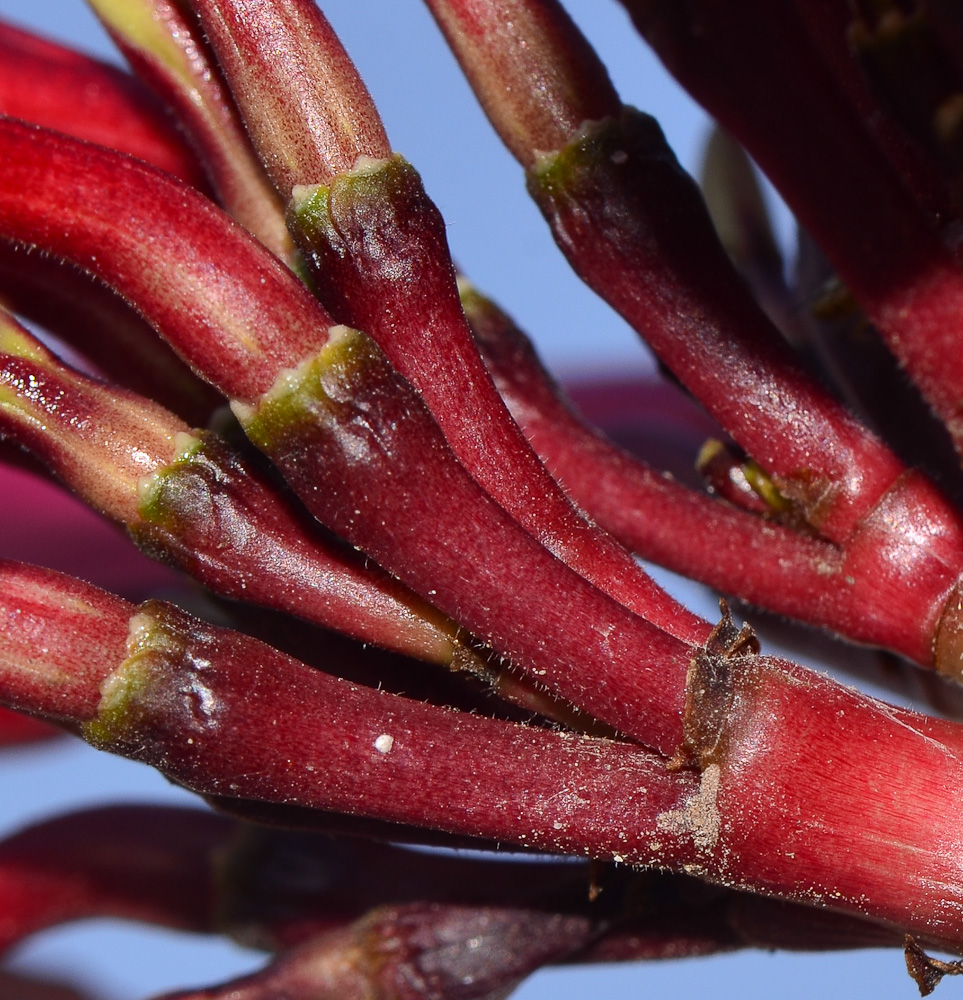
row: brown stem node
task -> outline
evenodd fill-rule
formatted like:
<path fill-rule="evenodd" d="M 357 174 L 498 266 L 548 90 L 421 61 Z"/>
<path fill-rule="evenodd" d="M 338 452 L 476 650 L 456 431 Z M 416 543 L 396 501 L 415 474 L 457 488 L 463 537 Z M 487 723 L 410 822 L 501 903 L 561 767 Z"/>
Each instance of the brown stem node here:
<path fill-rule="evenodd" d="M 952 591 L 944 606 L 935 634 L 933 650 L 933 661 L 936 671 L 943 676 L 959 682 L 963 681 L 963 583 L 959 583 Z"/>
<path fill-rule="evenodd" d="M 683 739 L 669 766 L 673 771 L 692 766 L 703 772 L 710 764 L 718 764 L 724 752 L 728 720 L 739 676 L 746 666 L 746 658 L 755 657 L 760 651 L 760 644 L 751 626 L 746 624 L 736 627 L 727 603 L 723 598 L 720 602 L 721 618 L 704 645 L 690 661 L 686 681 L 683 715 Z"/>

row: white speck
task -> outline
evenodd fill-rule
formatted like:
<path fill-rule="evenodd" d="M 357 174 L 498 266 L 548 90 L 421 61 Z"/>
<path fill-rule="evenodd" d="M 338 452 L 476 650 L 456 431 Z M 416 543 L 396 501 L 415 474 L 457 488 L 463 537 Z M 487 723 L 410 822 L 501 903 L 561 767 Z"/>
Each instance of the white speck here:
<path fill-rule="evenodd" d="M 621 150 L 617 150 L 611 154 L 611 161 L 617 165 L 624 165 L 629 159 L 627 151 Z"/>
<path fill-rule="evenodd" d="M 394 744 L 394 737 L 388 734 L 380 734 L 374 742 L 374 747 L 379 753 L 386 754 L 390 753 Z"/>

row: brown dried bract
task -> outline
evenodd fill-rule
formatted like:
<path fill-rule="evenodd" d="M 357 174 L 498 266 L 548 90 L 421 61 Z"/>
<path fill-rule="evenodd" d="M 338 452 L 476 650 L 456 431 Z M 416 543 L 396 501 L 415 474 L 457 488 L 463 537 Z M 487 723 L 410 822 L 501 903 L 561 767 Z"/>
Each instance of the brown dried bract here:
<path fill-rule="evenodd" d="M 905 935 L 904 954 L 908 973 L 917 984 L 921 996 L 926 996 L 932 993 L 945 975 L 963 975 L 963 961 L 947 962 L 933 958 L 927 955 L 919 943 L 910 935 Z"/>
<path fill-rule="evenodd" d="M 669 765 L 672 770 L 695 766 L 701 771 L 711 764 L 718 762 L 723 746 L 735 689 L 735 672 L 745 668 L 745 658 L 757 656 L 761 648 L 753 629 L 747 624 L 737 627 L 732 618 L 727 602 L 720 599 L 721 619 L 710 635 L 705 645 L 690 662 L 686 680 L 686 692 L 683 722 L 683 741 Z"/>

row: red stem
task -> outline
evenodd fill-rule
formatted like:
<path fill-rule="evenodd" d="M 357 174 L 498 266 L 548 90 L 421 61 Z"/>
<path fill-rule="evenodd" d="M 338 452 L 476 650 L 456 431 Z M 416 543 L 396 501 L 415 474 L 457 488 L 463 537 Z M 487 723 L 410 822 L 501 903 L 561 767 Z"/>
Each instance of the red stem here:
<path fill-rule="evenodd" d="M 231 98 L 196 21 L 183 6 L 169 0 L 138 0 L 141 9 L 134 15 L 151 24 L 140 36 L 125 34 L 124 11 L 110 5 L 94 6 L 114 41 L 142 81 L 162 100 L 187 134 L 221 204 L 242 225 L 283 260 L 290 261 L 294 245 L 283 221 L 283 206 L 256 157 Z M 112 22 L 111 17 L 119 18 L 120 24 Z"/>
<path fill-rule="evenodd" d="M 418 593 L 523 669 L 533 671 L 570 701 L 625 731 L 639 730 L 642 741 L 673 746 L 678 721 L 646 721 L 636 696 L 663 704 L 674 697 L 669 689 L 645 692 L 631 672 L 650 655 L 676 665 L 687 658 L 685 645 L 665 637 L 566 569 L 487 497 L 456 460 L 409 384 L 393 375 L 357 387 L 377 399 L 375 411 L 364 418 L 385 431 L 388 440 L 373 445 L 372 461 L 359 462 L 351 452 L 353 431 L 345 436 L 336 424 L 311 429 L 312 416 L 267 428 L 268 438 L 257 441 L 282 467 L 310 509 L 342 537 L 366 551 Z M 0 221 L 17 240 L 33 242 L 90 268 L 125 292 L 205 376 L 238 401 L 238 411 L 252 417 L 247 402 L 269 388 L 279 370 L 278 393 L 298 395 L 301 374 L 283 374 L 328 338 L 327 315 L 284 268 L 204 203 L 160 176 L 130 162 L 118 175 L 117 162 L 105 153 L 11 123 L 0 123 L 0 151 L 8 150 L 12 180 L 37 195 L 21 197 L 7 188 L 0 192 Z M 595 659 L 602 672 L 623 675 L 626 698 L 609 689 L 592 696 L 583 658 Z M 170 264 L 162 287 L 151 277 L 158 261 L 142 247 L 142 232 L 152 232 Z M 691 638 L 704 639 L 709 626 L 671 601 L 669 610 Z M 515 565 L 541 566 L 542 584 L 519 588 L 512 578 Z M 554 653 L 541 644 L 547 613 L 555 622 Z M 65 211 L 58 193 L 68 185 L 76 193 L 78 211 Z M 231 260 L 231 269 L 211 276 L 208 258 Z M 610 642 L 599 622 L 607 622 L 620 636 Z M 321 452 L 330 449 L 331 466 L 319 468 Z M 182 310 L 181 301 L 192 301 L 190 312 Z M 325 402 L 306 400 L 309 410 Z M 196 288 L 211 292 L 198 300 Z M 398 515 L 386 517 L 389 503 Z M 334 440 L 319 441 L 330 430 Z"/>
<path fill-rule="evenodd" d="M 344 331 L 313 361 L 283 379 L 255 408 L 234 407 L 251 440 L 271 458 L 312 513 L 342 537 L 356 545 L 534 679 L 592 716 L 671 754 L 678 739 L 678 697 L 690 648 L 628 611 L 561 563 L 499 507 L 458 463 L 421 400 L 364 335 Z M 518 567 L 524 567 L 524 585 L 518 586 Z"/>
<path fill-rule="evenodd" d="M 602 119 L 618 112 L 619 100 L 601 60 L 561 6 L 522 0 L 425 0 L 460 61 L 462 68 L 503 142 L 526 169 L 534 165 L 539 155 L 561 148 L 588 122 Z"/>
<path fill-rule="evenodd" d="M 391 154 L 381 121 L 367 90 L 327 20 L 315 4 L 301 0 L 275 0 L 268 6 L 252 5 L 244 0 L 189 0 L 205 30 L 264 165 L 285 202 L 295 185 L 323 182 L 354 167 L 360 157 L 383 158 Z"/>
<path fill-rule="evenodd" d="M 172 122 L 150 92 L 134 78 L 120 70 L 0 21 L 0 112 L 134 155 L 172 174 L 194 187 L 206 192 L 207 184 L 195 157 Z"/>
<path fill-rule="evenodd" d="M 0 411 L 0 431 L 39 458 L 93 508 L 124 525 L 144 552 L 189 572 L 217 594 L 287 612 L 305 620 L 419 659 L 471 668 L 474 657 L 457 640 L 458 627 L 365 561 L 353 550 L 328 537 L 302 509 L 280 495 L 252 465 L 211 432 L 193 431 L 157 404 L 87 378 L 61 364 L 26 331 L 0 313 L 0 388 L 10 396 Z"/>
<path fill-rule="evenodd" d="M 502 500 L 510 503 L 552 545 L 558 547 L 560 535 L 568 534 L 567 548 L 561 547 L 589 578 L 602 582 L 619 597 L 629 602 L 635 609 L 687 639 L 701 642 L 709 632 L 706 624 L 670 599 L 636 566 L 629 556 L 597 532 L 593 534 L 574 513 L 553 482 L 521 439 L 490 386 L 481 364 L 467 338 L 463 319 L 454 299 L 449 266 L 443 286 L 443 298 L 448 304 L 448 325 L 458 330 L 461 340 L 459 371 L 465 369 L 468 378 L 461 383 L 470 390 L 473 386 L 484 395 L 487 387 L 487 403 L 493 415 L 492 434 L 501 436 L 503 448 L 514 459 L 508 467 L 490 459 L 491 435 L 485 448 L 475 432 L 464 433 L 464 423 L 459 426 L 460 441 L 471 449 L 476 464 L 484 461 L 489 484 L 496 488 Z M 456 393 L 446 393 L 446 403 L 458 400 L 464 422 L 467 400 Z M 548 522 L 538 516 L 547 503 L 553 516 Z M 156 324 L 163 322 L 163 313 L 155 310 L 152 321 Z M 445 369 L 435 358 L 430 362 L 434 372 Z M 506 467 L 516 470 L 514 477 L 506 477 Z M 297 363 L 299 356 L 286 359 L 288 364 Z M 128 282 L 124 292 L 132 295 Z M 436 377 L 433 385 L 441 385 Z"/>
<path fill-rule="evenodd" d="M 631 110 L 613 108 L 609 120 L 586 124 L 561 151 L 540 156 L 528 172 L 530 190 L 551 223 L 557 240 L 580 275 L 641 331 L 672 370 L 770 476 L 775 485 L 826 538 L 844 545 L 858 563 L 892 564 L 881 595 L 887 608 L 900 607 L 893 597 L 908 580 L 923 580 L 926 638 L 921 644 L 916 622 L 907 618 L 884 628 L 899 649 L 912 648 L 914 657 L 926 660 L 945 605 L 963 568 L 963 530 L 957 512 L 924 481 L 908 477 L 898 459 L 802 370 L 733 269 L 717 237 L 696 185 L 681 171 L 655 122 Z M 759 30 L 763 15 L 741 8 L 738 20 L 714 0 L 695 0 L 687 5 L 653 4 L 673 30 L 694 33 L 693 53 L 720 44 L 707 26 L 718 19 L 721 38 L 734 38 L 747 31 L 765 52 L 760 56 L 788 74 L 782 50 Z M 488 0 L 471 8 L 494 21 L 505 4 L 546 12 L 559 10 L 553 0 Z M 920 490 L 921 531 L 904 532 L 888 514 L 906 511 L 913 488 Z M 535 48 L 555 68 L 566 68 L 574 48 L 547 43 L 539 34 Z M 472 66 L 478 32 L 457 30 L 449 36 L 458 57 Z M 873 250 L 867 256 L 854 242 L 849 251 L 869 268 L 891 264 Z M 900 224 L 885 243 L 913 249 L 912 231 Z M 585 48 L 582 61 L 568 75 L 592 79 L 593 54 Z M 492 115 L 498 124 L 505 105 L 491 98 L 498 86 L 490 80 L 479 96 L 497 105 Z M 953 340 L 948 326 L 930 330 L 926 344 Z M 792 79 L 796 101 L 809 102 L 810 88 L 800 98 L 799 73 Z M 796 132 L 796 121 L 781 109 L 783 131 Z M 742 49 L 733 41 L 724 58 L 740 62 Z M 872 580 L 878 567 L 864 564 L 856 578 Z M 956 652 L 944 668 L 955 676 L 960 670 Z M 912 199 L 906 217 L 919 222 L 919 211 Z M 748 108 L 761 105 L 749 92 L 741 95 Z M 692 71 L 709 79 L 711 71 L 700 62 Z M 466 0 L 450 0 L 444 8 L 458 10 Z M 933 325 L 946 319 L 936 311 L 928 316 Z M 709 8 L 704 21 L 692 16 Z M 873 279 L 887 281 L 892 271 Z M 953 399 L 963 399 L 963 384 Z M 869 191 L 859 191 L 871 203 Z"/>
<path fill-rule="evenodd" d="M 159 471 L 151 498 L 141 507 L 141 518 L 129 527 L 140 546 L 175 562 L 220 595 L 274 609 L 394 652 L 463 669 L 472 669 L 475 656 L 458 641 L 459 628 L 351 548 L 327 536 L 316 523 L 213 434 L 200 432 L 193 453 Z"/>
<path fill-rule="evenodd" d="M 632 745 L 542 730 L 432 707 L 345 683 L 298 663 L 247 637 L 206 625 L 167 605 L 148 601 L 130 620 L 130 641 L 120 637 L 134 608 L 53 574 L 11 569 L 4 573 L 5 612 L 11 625 L 3 634 L 4 696 L 42 712 L 71 710 L 95 744 L 153 764 L 178 781 L 202 793 L 246 797 L 360 814 L 547 849 L 692 871 L 709 880 L 825 905 L 926 935 L 927 940 L 958 948 L 963 937 L 963 845 L 956 818 L 963 803 L 963 740 L 958 727 L 886 706 L 792 666 L 740 653 L 708 653 L 697 661 L 687 709 L 687 738 L 702 774 L 676 770 Z M 24 605 L 36 606 L 39 589 L 48 613 L 25 622 Z M 69 673 L 70 654 L 86 655 L 84 673 Z M 47 647 L 51 657 L 36 658 L 36 647 Z M 68 596 L 76 607 L 57 611 Z"/>
<path fill-rule="evenodd" d="M 698 189 L 679 166 L 654 120 L 624 107 L 610 90 L 599 122 L 580 120 L 554 149 L 530 148 L 518 157 L 527 167 L 529 190 L 551 224 L 556 240 L 578 274 L 638 330 L 672 371 L 752 457 L 765 468 L 819 530 L 832 540 L 842 540 L 900 474 L 901 464 L 806 373 L 751 296 L 721 246 Z M 532 90 L 524 74 L 554 83 L 555 94 L 534 104 L 551 123 L 559 118 L 551 109 L 575 95 L 596 92 L 601 63 L 587 44 L 575 45 L 577 31 L 555 0 L 431 0 L 430 5 L 445 26 L 451 48 L 477 84 L 476 93 L 503 139 L 512 126 L 513 105 L 501 97 L 501 82 L 490 70 L 492 57 L 479 53 L 483 38 L 505 41 L 496 26 L 519 10 L 523 27 L 532 30 L 531 48 L 540 72 L 521 62 L 516 86 Z M 480 34 L 475 19 L 488 25 L 488 34 Z M 545 32 L 544 23 L 559 25 L 555 32 Z"/>
<path fill-rule="evenodd" d="M 944 502 L 916 477 L 901 481 L 841 548 L 691 490 L 630 456 L 588 426 L 569 409 L 522 333 L 494 306 L 470 290 L 463 293 L 466 310 L 500 393 L 535 449 L 584 510 L 638 555 L 771 611 L 837 631 L 854 640 L 891 648 L 925 665 L 932 665 L 934 637 L 942 610 L 957 577 L 956 552 L 963 547 L 963 537 L 942 524 Z M 916 531 L 943 538 L 924 547 L 895 543 L 885 525 L 898 522 L 908 537 Z"/>
<path fill-rule="evenodd" d="M 108 668 L 104 661 L 105 651 L 119 656 L 125 648 L 131 604 L 87 584 L 48 570 L 2 561 L 0 568 L 5 583 L 0 600 L 3 652 L 0 662 L 0 688 L 4 705 L 69 723 L 94 717 L 100 700 L 99 686 Z"/>
<path fill-rule="evenodd" d="M 811 233 L 951 433 L 959 451 L 963 440 L 963 374 L 958 348 L 959 317 L 963 311 L 963 273 L 899 175 L 882 155 L 848 96 L 840 87 L 797 14 L 786 5 L 741 4 L 735 17 L 729 5 L 710 0 L 668 5 L 640 0 L 622 0 L 637 25 L 682 84 L 745 145 L 780 190 L 803 225 Z M 688 29 L 696 21 L 701 25 L 698 37 Z M 768 83 L 761 91 L 756 82 L 763 77 Z"/>
<path fill-rule="evenodd" d="M 555 237 L 580 276 L 640 331 L 666 364 L 825 536 L 840 542 L 869 511 L 901 472 L 901 464 L 890 452 L 805 373 L 739 279 L 718 240 L 697 189 L 675 161 L 654 121 L 627 110 L 618 122 L 605 123 L 529 173 L 529 188 L 553 227 Z"/>
<path fill-rule="evenodd" d="M 10 120 L 0 120 L 0 157 L 3 161 L 5 182 L 0 195 L 0 227 L 8 239 L 25 246 L 43 246 L 46 251 L 74 262 L 138 305 L 140 312 L 202 373 L 216 372 L 220 389 L 233 398 L 253 400 L 270 387 L 280 369 L 295 364 L 325 343 L 332 320 L 288 269 L 204 197 L 138 161 Z M 163 283 L 157 284 L 156 271 L 163 263 Z"/>
<path fill-rule="evenodd" d="M 0 950 L 6 950 L 30 934 L 65 921 L 107 916 L 136 920 L 183 930 L 212 933 L 216 924 L 216 885 L 213 852 L 224 847 L 235 824 L 201 810 L 143 806 L 139 807 L 110 807 L 72 814 L 27 829 L 0 843 L 0 892 L 2 896 L 2 919 L 0 923 Z"/>
<path fill-rule="evenodd" d="M 215 411 L 224 405 L 224 397 L 198 378 L 134 311 L 116 295 L 77 270 L 50 257 L 41 257 L 0 239 L 0 295 L 8 309 L 41 326 L 66 343 L 111 380 L 165 405 L 193 426 L 205 426 Z"/>
<path fill-rule="evenodd" d="M 417 388 L 457 457 L 490 495 L 563 562 L 631 610 L 687 642 L 704 642 L 708 625 L 669 597 L 635 564 L 629 553 L 584 518 L 541 462 L 515 424 L 493 384 L 476 347 L 462 309 L 440 214 L 428 199 L 413 168 L 397 159 L 355 174 L 336 178 L 327 189 L 292 209 L 292 227 L 313 270 L 321 298 L 336 317 L 372 336 L 394 367 Z"/>
<path fill-rule="evenodd" d="M 0 688 L 3 703 L 84 725 L 86 737 L 99 746 L 148 762 L 197 792 L 341 811 L 573 853 L 619 854 L 623 831 L 632 829 L 639 787 L 646 787 L 645 809 L 669 807 L 695 786 L 692 774 L 670 775 L 657 758 L 633 746 L 532 728 L 439 708 L 348 683 L 303 665 L 251 638 L 206 624 L 169 605 L 150 601 L 139 609 L 77 581 L 35 568 L 4 564 L 0 611 L 6 620 L 0 657 Z M 526 815 L 532 803 L 555 801 L 554 817 Z"/>
<path fill-rule="evenodd" d="M 398 371 L 418 389 L 454 451 L 487 492 L 557 556 L 590 581 L 644 617 L 687 641 L 704 641 L 708 626 L 666 595 L 615 542 L 585 522 L 527 444 L 496 393 L 473 343 L 459 303 L 443 222 L 412 167 L 391 155 L 375 110 L 348 57 L 313 4 L 298 0 L 253 9 L 237 0 L 198 0 L 196 4 L 265 164 L 284 196 L 294 194 L 288 221 L 312 269 L 319 296 L 332 315 L 372 336 Z M 325 82 L 304 88 L 305 79 Z"/>

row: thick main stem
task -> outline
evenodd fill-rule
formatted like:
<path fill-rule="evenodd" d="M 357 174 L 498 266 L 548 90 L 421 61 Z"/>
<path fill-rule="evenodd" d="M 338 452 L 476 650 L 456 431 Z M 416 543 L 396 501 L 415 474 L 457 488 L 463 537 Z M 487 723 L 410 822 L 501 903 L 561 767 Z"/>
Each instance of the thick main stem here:
<path fill-rule="evenodd" d="M 309 668 L 249 638 L 207 625 L 168 605 L 150 601 L 139 609 L 54 574 L 5 566 L 2 611 L 8 622 L 0 641 L 0 698 L 29 710 L 69 718 L 99 747 L 143 759 L 197 792 L 342 811 L 547 849 L 692 872 L 714 881 L 854 913 L 926 936 L 927 941 L 955 949 L 963 944 L 963 840 L 955 819 L 963 803 L 963 742 L 958 727 L 880 704 L 792 666 L 753 656 L 726 625 L 692 664 L 686 698 L 686 760 L 699 771 L 674 769 L 636 746 L 507 723 L 430 706 L 346 683 Z"/>

